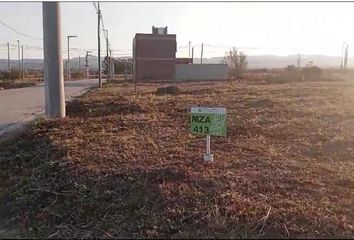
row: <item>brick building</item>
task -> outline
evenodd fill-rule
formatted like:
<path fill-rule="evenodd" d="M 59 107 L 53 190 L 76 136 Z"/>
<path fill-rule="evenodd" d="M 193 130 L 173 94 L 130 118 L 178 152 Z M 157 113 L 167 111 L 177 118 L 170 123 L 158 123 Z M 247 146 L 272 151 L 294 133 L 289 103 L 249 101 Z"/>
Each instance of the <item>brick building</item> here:
<path fill-rule="evenodd" d="M 156 80 L 169 79 L 174 79 L 175 77 L 176 51 L 177 50 L 176 35 L 167 33 L 167 27 L 163 28 L 155 28 L 153 25 L 151 34 L 147 34 L 137 33 L 134 38 L 133 43 L 133 74 L 135 79 L 142 80 L 152 79 Z"/>

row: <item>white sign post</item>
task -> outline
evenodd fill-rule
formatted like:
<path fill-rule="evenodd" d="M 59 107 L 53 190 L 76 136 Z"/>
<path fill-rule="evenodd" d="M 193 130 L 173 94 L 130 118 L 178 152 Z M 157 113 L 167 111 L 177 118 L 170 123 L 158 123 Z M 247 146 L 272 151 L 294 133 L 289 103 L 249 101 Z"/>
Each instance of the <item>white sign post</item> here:
<path fill-rule="evenodd" d="M 203 160 L 205 161 L 212 162 L 213 160 L 213 154 L 209 153 L 211 152 L 210 149 L 210 135 L 207 135 L 206 138 L 206 154 L 204 154 Z"/>
<path fill-rule="evenodd" d="M 211 135 L 218 136 L 226 136 L 226 108 L 220 108 L 198 107 L 191 107 L 191 131 L 193 134 L 197 134 L 206 136 L 206 154 L 204 154 L 203 159 L 204 161 L 211 162 L 213 161 L 213 156 L 210 150 L 210 139 Z"/>

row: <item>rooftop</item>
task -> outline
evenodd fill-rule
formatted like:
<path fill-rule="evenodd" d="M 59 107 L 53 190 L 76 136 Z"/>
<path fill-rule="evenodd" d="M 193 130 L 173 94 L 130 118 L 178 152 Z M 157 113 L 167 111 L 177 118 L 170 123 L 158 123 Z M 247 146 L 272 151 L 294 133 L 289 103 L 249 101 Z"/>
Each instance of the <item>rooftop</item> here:
<path fill-rule="evenodd" d="M 153 34 L 141 33 L 137 33 L 136 32 L 135 37 L 145 38 L 149 37 L 156 38 L 176 38 L 176 34 L 174 34 L 161 35 Z"/>

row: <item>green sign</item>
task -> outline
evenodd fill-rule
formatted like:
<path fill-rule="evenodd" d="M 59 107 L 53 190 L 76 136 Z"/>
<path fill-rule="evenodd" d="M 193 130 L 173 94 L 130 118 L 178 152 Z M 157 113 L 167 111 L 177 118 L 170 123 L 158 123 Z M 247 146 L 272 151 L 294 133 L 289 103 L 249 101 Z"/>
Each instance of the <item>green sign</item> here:
<path fill-rule="evenodd" d="M 217 108 L 197 107 L 191 107 L 191 132 L 194 134 L 208 135 L 221 136 L 226 136 L 226 108 Z"/>

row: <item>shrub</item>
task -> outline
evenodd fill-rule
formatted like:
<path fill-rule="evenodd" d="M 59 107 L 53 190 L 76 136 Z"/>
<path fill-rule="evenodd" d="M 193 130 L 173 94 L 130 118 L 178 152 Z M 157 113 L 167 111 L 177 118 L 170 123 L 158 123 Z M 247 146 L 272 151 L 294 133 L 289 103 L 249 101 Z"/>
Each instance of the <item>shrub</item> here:
<path fill-rule="evenodd" d="M 21 75 L 21 72 L 20 71 L 15 69 L 11 69 L 11 71 L 10 72 L 6 71 L 0 71 L 0 79 L 4 80 L 8 80 L 12 79 L 12 80 L 16 79 L 20 79 Z"/>
<path fill-rule="evenodd" d="M 80 79 L 85 77 L 85 75 L 84 71 L 80 70 L 73 70 L 75 71 L 71 71 L 71 77 L 75 79 Z"/>
<path fill-rule="evenodd" d="M 181 92 L 181 91 L 178 87 L 174 86 L 168 86 L 166 87 L 162 87 L 157 89 L 156 93 L 157 95 L 172 94 L 177 94 Z"/>
<path fill-rule="evenodd" d="M 225 54 L 224 60 L 223 62 L 228 64 L 229 68 L 229 74 L 231 78 L 235 78 L 237 79 L 242 77 L 247 67 L 248 63 L 246 60 L 247 56 L 242 52 L 239 52 L 235 47 Z"/>
<path fill-rule="evenodd" d="M 296 65 L 288 65 L 285 69 L 285 71 L 290 72 L 294 72 L 299 70 L 294 66 Z"/>
<path fill-rule="evenodd" d="M 309 66 L 311 67 L 306 67 L 302 69 L 302 74 L 306 81 L 307 80 L 317 80 L 321 79 L 322 75 L 322 69 L 316 66 Z"/>

